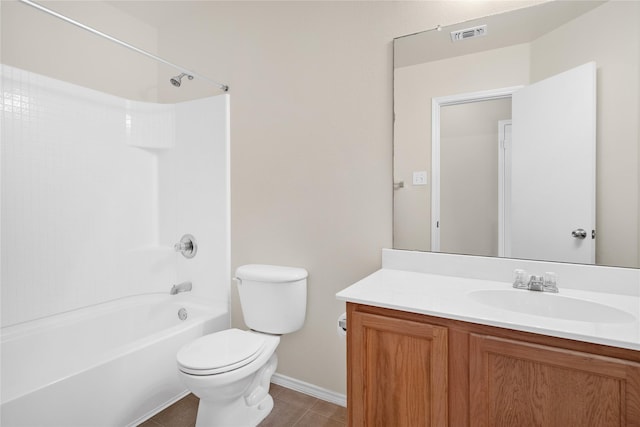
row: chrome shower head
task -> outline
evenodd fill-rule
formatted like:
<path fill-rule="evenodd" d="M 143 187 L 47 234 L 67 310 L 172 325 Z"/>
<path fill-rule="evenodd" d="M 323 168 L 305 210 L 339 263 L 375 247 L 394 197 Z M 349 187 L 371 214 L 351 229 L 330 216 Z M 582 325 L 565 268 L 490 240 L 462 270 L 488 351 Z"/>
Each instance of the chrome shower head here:
<path fill-rule="evenodd" d="M 178 76 L 172 77 L 170 80 L 170 82 L 173 86 L 178 87 L 182 86 L 181 85 L 181 79 L 186 75 L 189 80 L 193 80 L 194 77 L 193 76 L 186 73 L 182 73 Z"/>

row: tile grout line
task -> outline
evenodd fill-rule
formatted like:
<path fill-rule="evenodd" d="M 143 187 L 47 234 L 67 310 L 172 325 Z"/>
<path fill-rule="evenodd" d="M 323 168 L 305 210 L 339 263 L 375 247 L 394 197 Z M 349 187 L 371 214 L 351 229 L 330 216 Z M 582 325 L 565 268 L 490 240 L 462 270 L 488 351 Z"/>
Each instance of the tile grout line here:
<path fill-rule="evenodd" d="M 302 420 L 309 412 L 313 412 L 312 409 L 314 407 L 318 400 L 319 399 L 315 398 L 314 399 L 313 403 L 310 403 L 310 404 L 304 413 L 297 419 L 293 425 L 293 427 L 299 426 L 301 424 L 299 424 Z"/>
<path fill-rule="evenodd" d="M 294 427 L 301 426 L 300 422 L 303 420 L 306 415 L 310 413 L 314 414 L 319 417 L 326 419 L 328 421 L 332 421 L 336 422 L 341 423 L 346 426 L 346 423 L 342 423 L 342 421 L 338 420 L 319 412 L 313 410 L 314 405 L 315 407 L 315 401 L 300 417 L 300 418 L 295 421 L 292 427 Z"/>
<path fill-rule="evenodd" d="M 305 417 L 305 415 L 311 411 L 311 407 L 310 407 L 294 422 L 293 427 L 299 426 L 300 421 Z"/>

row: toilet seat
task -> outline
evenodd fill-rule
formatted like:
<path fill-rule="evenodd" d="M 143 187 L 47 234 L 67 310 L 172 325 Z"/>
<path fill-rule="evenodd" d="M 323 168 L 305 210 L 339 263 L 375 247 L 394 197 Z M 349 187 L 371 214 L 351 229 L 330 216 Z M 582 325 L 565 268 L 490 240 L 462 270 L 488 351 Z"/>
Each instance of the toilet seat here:
<path fill-rule="evenodd" d="M 219 374 L 240 368 L 254 361 L 263 351 L 266 345 L 266 339 L 259 334 L 235 329 L 229 329 L 201 337 L 181 348 L 177 354 L 179 369 L 183 372 L 193 375 L 214 375 Z"/>

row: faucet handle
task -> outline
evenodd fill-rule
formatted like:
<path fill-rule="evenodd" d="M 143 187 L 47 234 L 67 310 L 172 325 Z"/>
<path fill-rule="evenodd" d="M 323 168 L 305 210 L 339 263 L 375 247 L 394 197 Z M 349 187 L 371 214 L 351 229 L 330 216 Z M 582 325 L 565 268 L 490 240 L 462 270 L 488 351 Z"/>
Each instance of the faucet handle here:
<path fill-rule="evenodd" d="M 513 288 L 520 289 L 528 289 L 528 280 L 527 275 L 525 270 L 521 269 L 515 269 L 514 272 L 514 277 Z"/>
<path fill-rule="evenodd" d="M 174 250 L 177 252 L 181 252 L 190 251 L 194 248 L 192 242 L 188 241 L 189 242 L 179 242 L 174 244 Z"/>
<path fill-rule="evenodd" d="M 552 272 L 545 272 L 544 276 L 544 280 L 543 289 L 546 292 L 558 293 L 559 291 L 557 285 L 557 277 L 556 273 Z"/>
<path fill-rule="evenodd" d="M 174 250 L 181 253 L 186 258 L 192 258 L 196 255 L 197 251 L 197 243 L 194 237 L 189 234 L 185 234 L 178 243 L 174 244 Z"/>

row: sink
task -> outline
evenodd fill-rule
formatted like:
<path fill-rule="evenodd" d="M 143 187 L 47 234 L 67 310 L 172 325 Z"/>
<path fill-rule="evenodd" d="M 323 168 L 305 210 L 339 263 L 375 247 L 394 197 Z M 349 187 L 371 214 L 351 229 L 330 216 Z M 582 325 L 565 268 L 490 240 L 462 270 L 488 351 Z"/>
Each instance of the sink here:
<path fill-rule="evenodd" d="M 626 312 L 610 306 L 590 301 L 548 293 L 511 289 L 509 290 L 485 290 L 473 291 L 468 294 L 469 298 L 477 302 L 491 307 L 520 313 L 559 319 L 598 323 L 623 323 L 634 322 L 638 319 Z"/>

